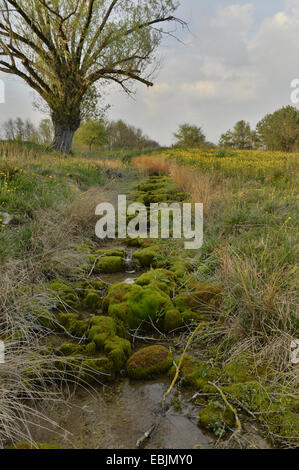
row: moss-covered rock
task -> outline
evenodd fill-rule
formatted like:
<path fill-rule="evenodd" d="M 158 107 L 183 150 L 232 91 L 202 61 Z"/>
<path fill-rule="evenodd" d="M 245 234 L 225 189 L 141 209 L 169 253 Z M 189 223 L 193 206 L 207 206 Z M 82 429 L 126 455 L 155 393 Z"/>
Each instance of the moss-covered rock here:
<path fill-rule="evenodd" d="M 104 256 L 97 259 L 94 272 L 96 272 L 108 274 L 116 273 L 120 272 L 124 270 L 124 261 L 122 257 L 120 256 Z"/>
<path fill-rule="evenodd" d="M 113 365 L 114 370 L 118 371 L 123 368 L 131 352 L 131 344 L 127 339 L 117 336 L 118 328 L 115 321 L 112 317 L 104 316 L 100 316 L 98 317 L 93 317 L 91 321 L 91 326 L 88 332 L 88 337 L 89 341 L 95 344 L 97 350 L 104 351 L 110 361 Z"/>
<path fill-rule="evenodd" d="M 106 316 L 94 316 L 90 321 L 90 328 L 87 335 L 90 342 L 94 342 L 99 349 L 104 348 L 105 342 L 107 339 L 116 336 L 117 329 L 116 324 L 113 318 Z"/>
<path fill-rule="evenodd" d="M 97 257 L 101 256 L 116 257 L 124 257 L 124 253 L 125 253 L 123 249 L 108 250 L 102 249 L 100 250 L 96 250 L 93 254 Z"/>
<path fill-rule="evenodd" d="M 133 354 L 129 360 L 127 364 L 127 368 L 128 374 L 131 378 L 143 380 L 158 377 L 162 375 L 168 371 L 171 366 L 173 361 L 173 357 L 170 351 L 164 346 L 154 345 L 141 349 Z"/>
<path fill-rule="evenodd" d="M 180 280 L 186 276 L 192 269 L 192 265 L 186 261 L 182 260 L 171 261 L 169 268 L 170 271 L 172 271 L 176 280 Z"/>
<path fill-rule="evenodd" d="M 80 337 L 84 336 L 88 328 L 86 323 L 82 320 L 78 320 L 78 315 L 74 313 L 58 313 L 57 317 L 58 321 L 63 328 L 69 333 L 76 336 Z"/>
<path fill-rule="evenodd" d="M 127 303 L 129 316 L 128 319 L 130 328 L 135 328 L 139 326 L 141 322 L 150 319 L 154 322 L 158 322 L 164 315 L 166 310 L 172 307 L 172 302 L 168 295 L 159 289 L 149 286 L 142 287 L 138 285 L 132 285 L 125 297 Z"/>
<path fill-rule="evenodd" d="M 55 296 L 57 296 L 57 299 L 58 303 L 62 302 L 70 306 L 75 307 L 78 303 L 78 297 L 76 294 L 75 290 L 65 282 L 61 280 L 55 279 L 48 284 L 47 283 L 47 288 L 52 291 Z"/>
<path fill-rule="evenodd" d="M 135 252 L 133 255 L 134 260 L 138 262 L 142 267 L 151 267 L 151 266 L 155 267 L 156 263 L 155 262 L 155 258 L 157 254 L 157 251 L 151 246 Z"/>
<path fill-rule="evenodd" d="M 188 296 L 187 304 L 191 308 L 196 308 L 200 307 L 200 305 L 209 303 L 209 304 L 217 306 L 219 305 L 222 299 L 222 288 L 220 284 L 216 282 L 200 282 L 192 285 L 189 287 L 193 290 Z"/>
<path fill-rule="evenodd" d="M 82 362 L 80 373 L 81 379 L 88 383 L 92 382 L 95 380 L 101 383 L 114 381 L 115 377 L 115 370 L 114 365 L 110 359 L 105 356 L 99 358 L 87 359 Z"/>
<path fill-rule="evenodd" d="M 172 308 L 166 311 L 164 316 L 163 323 L 163 331 L 170 332 L 182 326 L 183 324 L 183 319 L 181 314 L 178 309 Z"/>
<path fill-rule="evenodd" d="M 108 359 L 110 359 L 114 366 L 114 369 L 118 371 L 122 369 L 125 365 L 127 360 L 131 353 L 131 345 L 129 341 L 125 339 L 121 338 L 117 336 L 112 337 L 114 338 L 109 338 L 105 341 L 104 350 L 107 355 Z"/>
<path fill-rule="evenodd" d="M 176 286 L 173 273 L 165 269 L 152 269 L 142 275 L 136 280 L 136 284 L 142 286 L 147 286 L 151 285 L 157 287 L 161 290 L 167 293 L 168 296 L 172 295 L 175 290 Z"/>
<path fill-rule="evenodd" d="M 65 356 L 70 356 L 79 354 L 81 352 L 85 351 L 85 348 L 80 345 L 66 342 L 62 344 L 56 349 L 57 354 Z"/>

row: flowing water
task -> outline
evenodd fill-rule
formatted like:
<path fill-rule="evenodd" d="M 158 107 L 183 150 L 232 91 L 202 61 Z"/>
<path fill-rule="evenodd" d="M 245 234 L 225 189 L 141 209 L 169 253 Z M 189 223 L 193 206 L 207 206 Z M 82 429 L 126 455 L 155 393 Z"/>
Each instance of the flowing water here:
<path fill-rule="evenodd" d="M 180 396 L 180 409 L 168 402 L 165 416 L 162 416 L 161 399 L 169 385 L 168 381 L 162 380 L 143 383 L 124 380 L 117 385 L 92 391 L 78 389 L 68 404 L 50 405 L 42 411 L 58 425 L 46 426 L 50 429 L 38 429 L 33 432 L 33 436 L 36 440 L 53 444 L 63 448 L 126 449 L 134 449 L 138 440 L 156 423 L 156 429 L 148 440 L 144 442 L 143 448 L 156 449 L 176 449 L 209 448 L 213 446 L 213 442 L 209 435 L 202 432 L 197 426 L 196 419 L 198 412 L 188 396 Z M 64 429 L 63 433 L 58 426 Z"/>

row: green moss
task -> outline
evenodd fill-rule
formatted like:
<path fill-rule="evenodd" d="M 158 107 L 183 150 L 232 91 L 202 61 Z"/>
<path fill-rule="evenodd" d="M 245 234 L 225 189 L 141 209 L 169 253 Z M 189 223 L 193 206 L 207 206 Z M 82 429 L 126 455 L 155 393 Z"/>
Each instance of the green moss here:
<path fill-rule="evenodd" d="M 201 283 L 196 283 L 190 286 L 192 292 L 188 296 L 187 304 L 191 308 L 197 308 L 204 303 L 204 304 L 209 303 L 216 306 L 220 304 L 222 297 L 221 298 L 222 288 L 219 283 L 215 282 L 199 282 Z"/>
<path fill-rule="evenodd" d="M 104 298 L 102 306 L 104 312 L 108 312 L 109 307 L 113 304 L 120 303 L 124 297 L 130 289 L 130 285 L 123 283 L 117 283 L 112 285 L 111 285 L 108 290 L 107 296 Z"/>
<path fill-rule="evenodd" d="M 102 303 L 102 299 L 99 293 L 94 289 L 88 289 L 84 292 L 84 296 L 81 302 L 81 308 L 90 310 L 95 311 L 101 308 Z"/>
<path fill-rule="evenodd" d="M 129 341 L 125 339 L 121 338 L 117 336 L 112 337 L 114 338 L 110 338 L 105 341 L 104 350 L 107 355 L 108 359 L 110 359 L 114 366 L 115 370 L 119 371 L 124 367 L 127 360 L 131 353 L 131 345 Z"/>
<path fill-rule="evenodd" d="M 197 323 L 206 320 L 206 315 L 199 312 L 195 312 L 190 310 L 184 310 L 181 315 L 183 320 L 184 325 L 185 324 L 189 324 L 195 322 Z"/>
<path fill-rule="evenodd" d="M 255 378 L 257 374 L 257 370 L 256 370 L 251 362 L 244 356 L 238 356 L 229 362 L 224 368 L 224 372 L 225 376 L 229 381 L 234 383 L 245 382 L 249 381 Z"/>
<path fill-rule="evenodd" d="M 149 192 L 154 191 L 164 186 L 163 182 L 162 182 L 156 181 L 158 182 L 153 182 L 145 184 L 137 185 L 136 188 L 138 191 L 145 192 Z"/>
<path fill-rule="evenodd" d="M 113 318 L 106 316 L 94 316 L 90 321 L 90 328 L 88 331 L 88 340 L 94 342 L 98 348 L 103 348 L 107 339 L 116 335 L 116 330 L 117 330 L 115 322 Z"/>
<path fill-rule="evenodd" d="M 157 252 L 154 248 L 150 246 L 143 249 L 134 253 L 133 252 L 133 257 L 142 267 L 146 267 L 155 266 L 155 258 L 157 254 Z"/>
<path fill-rule="evenodd" d="M 157 377 L 162 375 L 168 371 L 171 366 L 173 361 L 173 357 L 171 353 L 167 348 L 163 346 L 155 345 L 156 346 L 151 346 L 141 349 L 132 355 L 127 364 L 127 368 L 128 374 L 131 378 L 138 379 L 148 379 Z"/>
<path fill-rule="evenodd" d="M 41 308 L 33 311 L 34 316 L 33 318 L 35 323 L 45 328 L 49 329 L 53 329 L 54 327 L 55 322 L 55 318 L 53 314 L 46 309 L 45 308 Z"/>
<path fill-rule="evenodd" d="M 118 371 L 123 368 L 131 352 L 131 345 L 129 341 L 116 335 L 118 329 L 115 320 L 111 317 L 100 316 L 98 317 L 93 317 L 91 321 L 91 327 L 88 333 L 88 339 L 96 346 L 96 350 L 103 350 L 113 365 L 114 370 Z"/>
<path fill-rule="evenodd" d="M 237 407 L 240 405 L 254 412 L 258 413 L 259 420 L 266 425 L 271 432 L 276 435 L 278 440 L 285 438 L 292 441 L 294 445 L 299 444 L 299 416 L 295 409 L 295 401 L 293 393 L 288 394 L 286 390 L 278 385 L 276 388 L 270 386 L 252 379 L 251 381 L 239 383 L 234 383 L 228 386 L 222 388 L 230 403 Z"/>
<path fill-rule="evenodd" d="M 139 248 L 144 246 L 144 240 L 139 237 L 132 239 L 134 238 L 129 238 L 128 236 L 125 240 L 125 244 L 129 247 L 137 247 Z"/>
<path fill-rule="evenodd" d="M 125 297 L 129 311 L 129 326 L 132 328 L 138 327 L 142 321 L 144 321 L 150 318 L 155 322 L 157 322 L 162 319 L 166 310 L 172 307 L 172 303 L 168 295 L 157 288 L 154 288 L 150 286 L 142 287 L 138 285 L 133 285 Z"/>
<path fill-rule="evenodd" d="M 170 296 L 172 294 L 176 287 L 174 280 L 174 276 L 173 273 L 165 269 L 153 269 L 141 275 L 136 281 L 136 285 L 145 286 L 152 285 L 157 287 L 161 290 L 165 292 Z"/>
<path fill-rule="evenodd" d="M 14 444 L 7 449 L 9 449 L 13 450 L 14 449 L 22 450 L 43 449 L 43 450 L 48 449 L 59 449 L 59 447 L 57 445 L 45 444 L 38 442 L 21 441 Z"/>
<path fill-rule="evenodd" d="M 124 257 L 124 250 L 120 249 L 113 250 L 109 250 L 101 249 L 103 250 L 98 250 L 94 252 L 94 255 L 97 257 L 101 256 L 110 257 Z"/>
<path fill-rule="evenodd" d="M 226 406 L 224 402 L 219 401 L 215 400 L 211 400 L 206 407 L 200 409 L 199 414 L 198 425 L 212 431 L 215 435 L 219 437 L 223 437 L 230 431 L 234 429 L 235 425 L 235 416 L 229 407 Z"/>
<path fill-rule="evenodd" d="M 97 259 L 97 260 L 94 273 L 95 272 L 104 273 L 110 274 L 120 272 L 124 270 L 124 261 L 122 257 L 118 256 L 105 256 Z"/>
<path fill-rule="evenodd" d="M 73 313 L 59 313 L 57 316 L 59 322 L 70 334 L 81 337 L 84 336 L 87 330 L 87 326 L 85 322 L 82 320 L 78 320 L 78 315 Z"/>
<path fill-rule="evenodd" d="M 66 283 L 60 280 L 55 280 L 51 281 L 46 287 L 54 292 L 60 302 L 61 300 L 62 302 L 75 307 L 78 303 L 78 297 L 75 292 L 73 288 L 72 288 Z"/>
<path fill-rule="evenodd" d="M 80 353 L 85 348 L 77 344 L 64 342 L 61 346 L 60 345 L 57 349 L 57 353 L 66 356 L 72 356 Z"/>
<path fill-rule="evenodd" d="M 171 262 L 170 265 L 169 270 L 173 272 L 174 276 L 175 279 L 178 280 L 182 279 L 192 268 L 192 265 L 189 263 L 183 260 L 176 260 L 178 261 Z"/>
<path fill-rule="evenodd" d="M 92 341 L 88 343 L 85 347 L 86 354 L 90 355 L 94 355 L 96 352 L 97 347 L 96 346 L 95 342 Z"/>
<path fill-rule="evenodd" d="M 181 365 L 180 370 L 179 376 L 181 380 L 182 385 L 190 387 L 196 390 L 200 390 L 205 393 L 215 393 L 215 388 L 208 383 L 210 381 L 214 381 L 218 379 L 221 375 L 221 371 L 219 368 L 212 366 L 209 362 L 201 361 L 195 359 L 189 356 L 185 356 Z M 169 373 L 170 377 L 174 377 L 176 370 L 175 366 L 170 369 Z M 179 362 L 180 358 L 176 359 L 176 364 L 180 363 Z"/>
<path fill-rule="evenodd" d="M 82 362 L 81 373 L 81 378 L 86 382 L 91 382 L 95 380 L 101 382 L 112 381 L 115 377 L 115 373 L 113 363 L 106 357 L 104 356 L 99 358 L 93 359 L 87 359 Z"/>
<path fill-rule="evenodd" d="M 182 326 L 183 322 L 182 316 L 178 309 L 174 309 L 176 308 L 171 308 L 166 311 L 165 314 L 163 321 L 163 330 L 167 332 L 173 331 L 181 326 Z"/>

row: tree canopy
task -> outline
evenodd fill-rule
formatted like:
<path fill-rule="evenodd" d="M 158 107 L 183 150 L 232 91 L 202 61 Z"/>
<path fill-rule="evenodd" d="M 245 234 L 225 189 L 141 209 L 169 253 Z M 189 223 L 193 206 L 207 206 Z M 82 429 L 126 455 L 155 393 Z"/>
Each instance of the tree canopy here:
<path fill-rule="evenodd" d="M 104 121 L 100 120 L 92 121 L 93 120 L 88 120 L 80 126 L 75 135 L 75 142 L 79 144 L 87 145 L 91 151 L 93 145 L 100 146 L 105 145 L 108 141 L 106 127 Z"/>
<path fill-rule="evenodd" d="M 226 133 L 222 134 L 219 141 L 219 145 L 223 147 L 245 150 L 251 149 L 255 147 L 257 143 L 257 137 L 255 131 L 252 131 L 249 123 L 243 120 L 236 123 L 233 129 L 226 132 Z"/>
<path fill-rule="evenodd" d="M 295 107 L 289 106 L 285 106 L 271 114 L 267 114 L 257 125 L 257 133 L 264 147 L 269 150 L 279 150 L 289 152 L 295 149 L 298 147 L 299 141 L 299 112 Z"/>
<path fill-rule="evenodd" d="M 108 81 L 118 84 L 129 94 L 132 90 L 132 82 L 139 82 L 147 86 L 152 86 L 150 65 L 155 64 L 155 52 L 166 30 L 164 25 L 178 20 L 173 16 L 178 4 L 175 0 L 26 0 L 21 2 L 14 0 L 3 0 L 0 12 L 0 71 L 19 76 L 40 95 L 50 108 L 55 134 L 52 146 L 56 150 L 63 152 L 70 152 L 74 133 L 79 128 L 82 117 L 82 106 L 95 83 Z"/>
<path fill-rule="evenodd" d="M 198 148 L 203 146 L 206 140 L 205 136 L 201 128 L 194 125 L 185 124 L 180 125 L 178 131 L 174 135 L 176 141 L 175 145 L 181 147 Z"/>

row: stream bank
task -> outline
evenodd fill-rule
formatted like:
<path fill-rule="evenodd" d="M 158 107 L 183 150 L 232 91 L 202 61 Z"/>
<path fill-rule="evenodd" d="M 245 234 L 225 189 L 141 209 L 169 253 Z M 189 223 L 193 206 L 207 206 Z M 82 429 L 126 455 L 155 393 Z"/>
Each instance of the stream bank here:
<path fill-rule="evenodd" d="M 187 357 L 169 400 L 165 415 L 160 419 L 162 398 L 173 377 L 173 373 L 163 374 L 154 381 L 149 377 L 144 382 L 136 382 L 126 378 L 126 361 L 131 354 L 150 344 L 165 345 L 177 361 L 189 336 L 201 319 L 211 324 L 216 320 L 222 297 L 221 288 L 214 283 L 199 283 L 196 277 L 196 268 L 191 255 L 183 254 L 180 246 L 174 240 L 163 244 L 153 244 L 140 240 L 133 248 L 130 240 L 123 245 L 110 241 L 98 247 L 95 241 L 85 248 L 88 261 L 83 286 L 70 280 L 66 283 L 54 281 L 57 294 L 57 319 L 63 322 L 64 333 L 60 333 L 58 352 L 63 354 L 71 366 L 74 353 L 92 368 L 103 359 L 116 368 L 113 372 L 114 381 L 100 385 L 93 383 L 91 387 L 78 388 L 67 404 L 55 405 L 42 410 L 47 417 L 59 424 L 48 430 L 39 428 L 32 429 L 33 440 L 64 448 L 136 448 L 138 440 L 159 420 L 155 430 L 142 445 L 147 448 L 206 448 L 227 446 L 267 448 L 268 444 L 248 418 L 244 419 L 242 432 L 235 436 L 235 417 L 222 401 L 217 391 L 209 382 L 217 381 L 224 376 L 227 387 L 236 381 L 236 372 L 240 372 L 239 367 L 247 369 L 247 364 L 238 365 L 236 370 L 221 371 L 204 349 L 200 349 L 198 345 L 191 349 L 193 357 Z M 187 196 L 177 190 L 167 177 L 155 177 L 136 186 L 136 198 L 147 205 L 158 200 L 172 201 L 179 197 L 182 202 Z M 106 331 L 97 330 L 94 336 L 91 328 L 101 328 L 97 320 L 104 318 L 114 320 L 117 330 L 111 337 L 117 347 L 106 348 L 107 337 L 96 338 L 99 333 L 106 335 Z M 252 378 L 249 374 L 239 374 L 238 381 L 245 385 Z M 199 423 L 198 414 L 208 409 L 210 415 Z M 80 348 L 76 350 L 78 331 L 82 331 L 82 338 L 79 342 Z M 127 254 L 130 262 L 134 259 L 135 267 L 127 269 Z M 61 311 L 62 306 L 67 309 L 67 313 Z M 126 323 L 128 314 L 131 323 Z M 245 411 L 242 406 L 238 413 Z M 139 315 L 137 324 L 135 314 Z M 82 299 L 81 290 L 85 293 Z"/>

